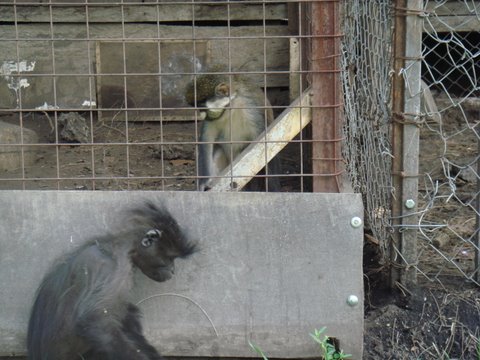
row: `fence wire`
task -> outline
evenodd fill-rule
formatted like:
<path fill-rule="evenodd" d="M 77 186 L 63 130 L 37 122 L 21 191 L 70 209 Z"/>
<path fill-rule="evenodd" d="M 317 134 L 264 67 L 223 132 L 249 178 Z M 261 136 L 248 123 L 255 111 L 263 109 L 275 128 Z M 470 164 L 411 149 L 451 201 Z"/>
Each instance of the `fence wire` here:
<path fill-rule="evenodd" d="M 289 105 L 289 41 L 293 30 L 287 19 L 304 27 L 301 14 L 290 10 L 286 2 L 268 1 L 153 1 L 143 2 L 113 1 L 27 1 L 8 0 L 0 2 L 0 190 L 24 189 L 63 190 L 197 190 L 200 173 L 197 165 L 201 120 L 191 104 L 186 103 L 186 89 L 195 76 L 221 65 L 227 78 L 245 77 L 254 90 L 264 89 L 263 93 L 252 91 L 258 101 L 257 108 L 273 109 L 276 117 Z M 307 177 L 302 166 L 303 140 L 299 140 L 285 155 L 285 170 L 258 176 L 259 180 L 282 176 L 283 191 L 304 191 L 303 178 Z M 301 94 L 308 85 L 300 78 L 296 90 Z M 303 2 L 293 2 L 291 8 L 300 7 Z M 297 68 L 298 74 L 307 73 L 307 69 Z M 299 41 L 305 43 L 310 35 L 304 35 Z"/>
<path fill-rule="evenodd" d="M 250 74 L 262 86 L 267 85 L 267 97 L 271 97 L 274 110 L 279 114 L 288 103 L 284 89 L 289 86 L 289 41 L 292 23 L 298 22 L 300 41 L 307 42 L 309 36 L 304 36 L 303 7 L 298 6 L 296 17 L 283 2 L 163 2 L 127 4 L 112 2 L 94 4 L 25 2 L 10 1 L 0 4 L 1 37 L 0 76 L 2 122 L 20 126 L 19 137 L 2 145 L 15 165 L 1 170 L 0 189 L 131 189 L 194 190 L 198 174 L 195 167 L 198 123 L 173 123 L 180 117 L 195 120 L 186 104 L 179 108 L 172 106 L 184 98 L 168 94 L 169 85 L 196 72 L 196 61 L 171 61 L 181 48 L 185 54 L 207 64 L 211 57 Z M 423 11 L 410 13 L 423 18 L 422 85 L 423 104 L 419 119 L 420 131 L 418 225 L 418 258 L 414 265 L 427 279 L 444 281 L 446 277 L 458 275 L 479 284 L 479 152 L 480 92 L 478 76 L 480 72 L 480 4 L 475 1 L 426 1 Z M 394 2 L 390 0 L 343 0 L 342 79 L 345 103 L 345 114 L 343 155 L 353 188 L 364 196 L 368 241 L 378 244 L 385 263 L 389 263 L 391 234 L 391 209 L 395 194 L 392 184 L 392 160 L 394 156 L 391 143 L 393 58 L 392 53 Z M 303 179 L 308 176 L 301 165 L 306 151 L 286 155 L 288 181 L 282 188 L 287 191 L 304 191 Z M 146 61 L 149 70 L 127 69 L 127 55 L 137 53 L 139 48 L 155 62 Z M 144 89 L 153 88 L 158 95 L 151 103 L 141 103 L 133 96 L 137 87 Z M 76 129 L 77 139 L 71 140 L 69 124 L 80 122 L 74 113 L 83 115 L 81 127 Z M 231 48 L 251 48 L 244 60 L 231 56 Z M 214 5 L 216 12 L 203 11 L 206 5 Z M 149 94 L 137 93 L 139 99 L 150 99 Z M 231 21 L 241 21 L 243 26 L 231 26 Z M 300 185 L 289 180 L 299 178 Z M 114 92 L 118 97 L 104 97 Z"/>
<path fill-rule="evenodd" d="M 370 240 L 380 245 L 383 257 L 387 260 L 390 234 L 391 234 L 390 215 L 392 192 L 391 174 L 392 158 L 390 139 L 391 135 L 391 76 L 392 58 L 391 54 L 392 34 L 392 12 L 391 1 L 368 1 L 356 0 L 345 2 L 344 37 L 342 58 L 344 71 L 342 77 L 345 96 L 345 124 L 344 128 L 345 142 L 343 150 L 349 176 L 355 191 L 362 193 L 364 197 L 366 225 L 371 232 Z"/>
<path fill-rule="evenodd" d="M 422 60 L 423 95 L 424 105 L 422 109 L 423 120 L 420 133 L 419 186 L 419 253 L 418 270 L 432 280 L 446 281 L 453 276 L 461 275 L 467 279 L 479 284 L 478 248 L 479 224 L 478 220 L 479 180 L 479 159 L 480 87 L 478 77 L 480 73 L 480 8 L 478 2 L 464 0 L 453 2 L 426 1 L 424 5 L 424 28 Z"/>
<path fill-rule="evenodd" d="M 420 138 L 419 167 L 418 221 L 417 260 L 414 265 L 423 279 L 448 283 L 460 276 L 479 285 L 479 193 L 480 160 L 479 156 L 480 90 L 478 77 L 480 73 L 480 10 L 478 2 L 466 1 L 425 1 L 423 12 L 418 14 L 423 20 L 422 56 L 421 112 L 419 116 Z M 343 56 L 343 84 L 345 95 L 345 138 L 344 153 L 354 190 L 363 193 L 370 240 L 380 245 L 383 260 L 388 264 L 391 239 L 391 207 L 395 194 L 392 184 L 391 170 L 393 154 L 391 144 L 391 115 L 392 28 L 394 9 L 391 1 L 364 2 L 360 1 L 346 1 L 345 6 Z M 408 76 L 409 71 L 402 71 L 403 77 Z"/>

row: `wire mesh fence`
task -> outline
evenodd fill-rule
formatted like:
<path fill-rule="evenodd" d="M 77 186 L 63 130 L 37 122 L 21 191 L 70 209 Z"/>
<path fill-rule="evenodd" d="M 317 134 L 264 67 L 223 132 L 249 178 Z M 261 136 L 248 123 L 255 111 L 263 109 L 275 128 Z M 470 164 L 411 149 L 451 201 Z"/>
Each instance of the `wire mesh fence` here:
<path fill-rule="evenodd" d="M 197 190 L 200 176 L 198 165 L 201 118 L 185 100 L 185 88 L 190 81 L 214 63 L 223 63 L 230 82 L 236 76 L 244 76 L 265 92 L 257 107 L 277 116 L 308 88 L 314 74 L 311 69 L 313 37 L 311 7 L 315 2 L 231 1 L 193 2 L 186 1 L 156 2 L 20 2 L 12 0 L 0 3 L 0 95 L 2 147 L 1 189 L 116 189 Z M 414 14 L 423 20 L 422 89 L 423 103 L 418 123 L 420 131 L 418 223 L 419 245 L 418 259 L 412 265 L 429 280 L 457 274 L 478 283 L 478 182 L 479 60 L 479 6 L 476 1 L 425 1 L 423 10 Z M 343 6 L 342 32 L 328 36 L 341 39 L 341 71 L 332 66 L 330 73 L 340 73 L 344 96 L 343 159 L 354 190 L 364 195 L 368 241 L 378 244 L 385 264 L 390 263 L 392 204 L 399 192 L 392 184 L 392 162 L 396 155 L 392 147 L 392 77 L 394 13 L 406 9 L 396 9 L 392 1 L 340 1 Z M 311 168 L 311 146 L 315 141 L 308 132 L 301 132 L 281 154 L 282 170 L 280 174 L 264 173 L 263 179 L 279 176 L 282 191 L 311 191 L 311 178 L 317 176 Z M 341 161 L 339 156 L 330 154 L 328 158 L 317 156 L 316 162 Z M 338 97 L 322 107 L 339 108 L 340 101 Z M 338 143 L 339 137 L 334 134 L 329 141 Z M 337 169 L 332 175 L 336 177 L 343 171 Z"/>
<path fill-rule="evenodd" d="M 425 1 L 422 67 L 424 108 L 420 133 L 421 139 L 419 191 L 419 252 L 418 271 L 431 280 L 447 281 L 451 277 L 461 276 L 480 285 L 478 256 L 479 248 L 479 224 L 478 219 L 479 188 L 479 157 L 480 89 L 478 77 L 480 73 L 480 12 L 479 3 L 471 1 L 444 2 Z"/>
<path fill-rule="evenodd" d="M 399 258 L 402 269 L 413 268 L 420 276 L 418 281 L 446 285 L 468 282 L 479 285 L 480 171 L 479 147 L 480 95 L 478 75 L 480 71 L 480 4 L 475 1 L 424 1 L 422 10 L 396 6 L 400 2 L 388 0 L 288 1 L 85 1 L 28 1 L 4 0 L 0 5 L 0 189 L 119 190 L 198 190 L 202 174 L 198 167 L 201 141 L 202 115 L 193 109 L 203 105 L 196 99 L 192 107 L 186 100 L 185 88 L 202 74 L 218 73 L 209 66 L 220 63 L 225 67 L 219 72 L 227 77 L 226 84 L 231 86 L 237 77 L 244 77 L 259 89 L 263 91 L 254 105 L 237 105 L 238 109 L 253 107 L 263 113 L 262 131 L 269 125 L 268 112 L 277 118 L 286 111 L 301 110 L 291 118 L 300 123 L 298 135 L 280 141 L 263 139 L 260 144 L 266 150 L 268 143 L 289 143 L 280 154 L 282 170 L 278 173 L 268 171 L 259 177 L 266 181 L 279 178 L 282 191 L 312 191 L 313 178 L 330 177 L 337 181 L 343 174 L 343 162 L 354 191 L 362 193 L 365 207 L 366 241 L 380 250 L 382 265 L 389 266 L 394 263 L 392 256 Z M 394 76 L 401 77 L 407 85 L 412 81 L 408 67 L 395 72 L 395 16 L 410 16 L 421 20 L 423 24 L 422 53 L 414 59 L 402 59 L 421 64 L 421 87 L 408 95 L 423 99 L 418 113 L 399 118 L 392 108 L 392 99 L 397 95 L 392 85 Z M 395 153 L 392 128 L 397 125 L 415 125 L 420 133 L 419 170 L 408 175 L 410 180 L 418 181 L 419 192 L 412 217 L 395 216 L 391 211 L 401 194 L 394 184 L 394 160 L 406 154 Z M 328 4 L 343 5 L 342 12 L 334 11 L 341 21 L 341 31 L 327 34 L 313 34 L 314 21 L 312 6 Z M 336 127 L 344 116 L 343 137 L 334 131 L 329 137 L 312 138 L 312 129 L 303 130 L 314 109 L 331 111 Z M 302 96 L 318 74 L 340 76 L 343 93 L 337 89 L 334 81 L 322 91 L 335 93 L 326 103 L 313 105 Z M 417 241 L 414 260 L 403 261 L 401 249 L 391 250 L 395 233 L 415 230 Z M 343 154 L 313 155 L 312 147 L 319 143 L 336 146 L 341 142 Z M 328 54 L 312 54 L 312 49 L 333 39 L 341 39 L 341 45 L 327 45 Z M 314 173 L 313 161 L 321 165 L 335 162 L 335 170 L 327 174 Z M 312 68 L 312 61 L 333 60 L 331 68 Z M 217 140 L 221 143 L 247 144 L 255 141 L 229 138 Z M 268 155 L 261 155 L 261 164 L 266 165 Z M 476 346 L 478 340 L 469 340 L 467 347 Z M 466 333 L 465 337 L 478 339 L 478 334 Z M 444 327 L 443 320 L 433 326 Z M 448 307 L 447 300 L 438 307 Z"/>
<path fill-rule="evenodd" d="M 288 21 L 307 26 L 304 22 L 305 14 L 294 10 L 301 2 L 289 7 L 285 2 L 217 1 L 102 2 L 52 1 L 19 2 L 14 0 L 0 3 L 0 65 L 0 107 L 5 129 L 13 137 L 1 140 L 7 162 L 0 177 L 0 189 L 72 189 L 113 190 L 133 189 L 196 190 L 200 174 L 197 164 L 199 153 L 201 120 L 192 108 L 202 104 L 186 104 L 185 88 L 198 74 L 207 72 L 216 64 L 221 64 L 229 82 L 241 76 L 263 92 L 254 105 L 278 116 L 294 99 L 288 99 L 289 75 L 289 42 L 292 33 L 302 44 L 309 34 L 301 35 Z M 307 176 L 302 164 L 302 147 L 305 139 L 301 139 L 284 152 L 283 189 L 289 191 L 304 191 L 300 180 Z M 295 84 L 300 95 L 307 87 L 306 76 L 300 76 Z M 308 71 L 300 60 L 297 74 L 305 75 Z M 264 130 L 270 120 L 260 126 Z M 252 90 L 250 96 L 261 93 Z M 263 174 L 271 178 L 275 174 Z"/>
<path fill-rule="evenodd" d="M 425 1 L 423 11 L 411 12 L 404 8 L 395 8 L 390 1 L 371 2 L 349 1 L 345 3 L 345 37 L 343 43 L 343 82 L 345 97 L 344 155 L 354 190 L 363 193 L 368 225 L 367 240 L 379 245 L 384 263 L 390 263 L 393 229 L 391 209 L 400 192 L 392 185 L 392 159 L 398 155 L 393 148 L 391 128 L 393 116 L 391 107 L 392 67 L 393 17 L 395 13 L 419 16 L 423 21 L 423 32 L 421 61 L 422 65 L 422 78 L 421 93 L 409 93 L 412 98 L 419 95 L 423 98 L 420 113 L 415 116 L 420 133 L 419 169 L 418 173 L 419 193 L 417 213 L 418 223 L 411 225 L 399 224 L 400 231 L 418 229 L 418 252 L 413 262 L 405 265 L 416 268 L 422 279 L 447 283 L 459 276 L 478 284 L 478 213 L 478 179 L 479 175 L 478 126 L 480 115 L 479 88 L 480 22 L 478 3 L 471 1 Z M 400 70 L 406 84 L 410 81 L 408 68 Z"/>
<path fill-rule="evenodd" d="M 347 169 L 354 191 L 362 193 L 364 198 L 366 223 L 370 231 L 367 235 L 369 239 L 379 245 L 384 259 L 388 262 L 391 231 L 391 201 L 393 193 L 391 175 L 392 164 L 391 131 L 391 88 L 393 13 L 391 1 L 366 2 L 362 1 L 346 1 L 345 8 L 344 38 L 342 53 L 343 69 L 342 78 L 345 96 L 344 155 L 347 165 Z"/>

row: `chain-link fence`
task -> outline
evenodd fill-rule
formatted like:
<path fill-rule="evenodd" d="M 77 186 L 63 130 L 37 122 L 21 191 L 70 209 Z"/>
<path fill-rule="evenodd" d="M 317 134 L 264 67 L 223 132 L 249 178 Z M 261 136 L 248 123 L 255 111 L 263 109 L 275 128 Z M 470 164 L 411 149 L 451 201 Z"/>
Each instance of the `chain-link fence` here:
<path fill-rule="evenodd" d="M 391 0 L 368 2 L 359 0 L 345 2 L 345 16 L 342 64 L 345 70 L 342 74 L 345 97 L 344 155 L 347 165 L 347 169 L 354 191 L 364 194 L 365 214 L 367 226 L 372 231 L 367 233 L 368 240 L 380 245 L 383 257 L 387 258 L 391 230 L 390 215 L 392 191 L 391 178 L 392 159 L 391 140 L 391 113 L 390 100 L 392 56 L 391 52 L 392 38 L 392 13 Z"/>
<path fill-rule="evenodd" d="M 405 218 L 400 217 L 399 231 L 418 230 L 416 257 L 406 265 L 414 266 L 423 279 L 445 283 L 459 276 L 478 284 L 478 240 L 479 154 L 480 90 L 478 76 L 480 72 L 480 5 L 473 1 L 425 1 L 423 11 L 395 7 L 392 1 L 365 2 L 348 0 L 345 4 L 345 36 L 343 44 L 343 83 L 345 94 L 345 137 L 344 154 L 354 189 L 364 194 L 368 231 L 367 240 L 379 245 L 384 263 L 390 262 L 393 230 L 391 208 L 399 193 L 392 182 L 392 159 L 406 154 L 396 154 L 392 142 L 392 123 L 414 120 L 420 131 L 419 174 L 402 174 L 407 177 L 418 176 L 419 185 L 417 211 L 411 216 L 418 217 L 418 223 L 405 225 Z M 422 81 L 420 93 L 407 89 L 411 98 L 421 95 L 420 114 L 395 120 L 391 100 L 399 94 L 391 93 L 393 73 L 393 18 L 398 14 L 419 17 L 423 23 L 422 55 L 417 59 L 410 60 L 422 62 Z M 411 81 L 409 69 L 398 69 L 407 86 Z"/>
<path fill-rule="evenodd" d="M 429 279 L 447 280 L 451 276 L 461 275 L 467 279 L 480 284 L 478 270 L 478 215 L 479 149 L 480 97 L 480 8 L 478 2 L 470 1 L 425 1 L 422 62 L 423 94 L 425 104 L 420 133 L 421 147 L 419 162 L 419 253 L 418 270 Z"/>

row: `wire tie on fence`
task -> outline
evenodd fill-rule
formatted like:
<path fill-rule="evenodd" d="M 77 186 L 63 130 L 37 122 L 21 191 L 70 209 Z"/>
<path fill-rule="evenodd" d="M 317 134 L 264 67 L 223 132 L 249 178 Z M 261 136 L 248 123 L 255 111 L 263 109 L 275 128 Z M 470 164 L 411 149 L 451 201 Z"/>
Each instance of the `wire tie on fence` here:
<path fill-rule="evenodd" d="M 399 60 L 416 61 L 422 61 L 426 59 L 422 56 L 418 56 L 414 57 L 410 56 L 395 56 L 396 61 L 397 60 L 401 59 Z"/>
<path fill-rule="evenodd" d="M 342 69 L 330 69 L 320 70 L 314 69 L 309 72 L 309 74 L 326 74 L 341 73 L 345 71 Z M 318 60 L 322 60 L 326 58 L 322 58 Z"/>
<path fill-rule="evenodd" d="M 333 158 L 315 157 L 310 158 L 313 160 L 318 160 L 318 161 L 322 160 L 323 162 L 323 160 L 330 161 L 343 161 L 344 159 L 340 157 L 341 158 Z"/>
<path fill-rule="evenodd" d="M 334 59 L 342 56 L 344 54 L 342 53 L 337 53 L 333 54 L 319 57 L 314 57 L 310 56 L 309 59 L 311 61 L 316 61 L 325 60 Z"/>
<path fill-rule="evenodd" d="M 313 110 L 314 109 L 333 109 L 342 107 L 345 104 L 342 102 L 340 103 L 335 104 L 317 105 L 312 105 L 309 107 Z"/>
<path fill-rule="evenodd" d="M 341 32 L 343 33 L 329 34 L 311 34 L 310 37 L 312 39 L 329 39 L 340 38 L 345 36 L 345 33 Z"/>
<path fill-rule="evenodd" d="M 415 120 L 423 116 L 420 114 L 411 114 L 403 113 L 393 112 L 393 121 L 396 123 L 406 125 L 414 125 L 418 127 L 423 127 L 424 122 Z"/>
<path fill-rule="evenodd" d="M 313 174 L 310 176 L 315 177 L 338 177 L 346 172 L 345 170 L 341 170 L 333 173 L 329 173 L 319 174 L 320 173 Z M 284 175 L 280 175 L 278 176 L 282 176 Z"/>
<path fill-rule="evenodd" d="M 415 15 L 423 17 L 425 17 L 428 12 L 422 9 L 421 10 L 415 9 L 406 8 L 402 7 L 395 7 L 395 15 L 398 16 L 404 16 Z"/>

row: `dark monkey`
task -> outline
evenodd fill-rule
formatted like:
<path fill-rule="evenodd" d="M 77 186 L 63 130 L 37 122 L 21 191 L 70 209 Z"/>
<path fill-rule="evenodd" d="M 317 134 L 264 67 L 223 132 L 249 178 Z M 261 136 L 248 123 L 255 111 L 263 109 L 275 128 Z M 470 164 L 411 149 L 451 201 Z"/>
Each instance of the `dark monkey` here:
<path fill-rule="evenodd" d="M 273 120 L 273 112 L 269 102 L 260 88 L 243 77 L 238 75 L 229 76 L 229 74 L 215 73 L 197 75 L 196 81 L 191 81 L 186 90 L 186 100 L 188 104 L 201 108 L 200 113 L 203 121 L 200 132 L 199 159 L 198 171 L 201 178 L 199 182 L 200 190 L 208 190 L 213 177 L 219 175 L 248 145 L 260 135 Z M 279 191 L 281 186 L 277 177 L 268 178 L 268 191 Z M 279 174 L 279 164 L 277 159 L 273 159 L 269 166 L 269 173 Z M 249 184 L 248 190 L 258 190 L 262 187 L 257 178 Z"/>
<path fill-rule="evenodd" d="M 133 269 L 138 268 L 148 277 L 158 282 L 166 281 L 171 278 L 174 272 L 174 258 L 185 257 L 196 251 L 196 244 L 188 239 L 176 221 L 166 209 L 149 202 L 130 212 L 134 221 L 132 225 L 124 230 L 92 239 L 79 248 L 60 260 L 47 274 L 39 287 L 31 313 L 28 327 L 27 346 L 30 360 L 65 360 L 80 359 L 143 360 L 162 359 L 158 352 L 147 342 L 142 333 L 139 309 L 127 301 L 127 295 L 132 286 Z"/>

